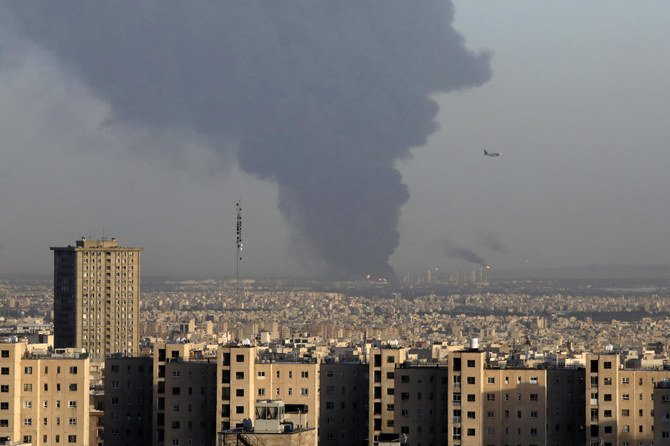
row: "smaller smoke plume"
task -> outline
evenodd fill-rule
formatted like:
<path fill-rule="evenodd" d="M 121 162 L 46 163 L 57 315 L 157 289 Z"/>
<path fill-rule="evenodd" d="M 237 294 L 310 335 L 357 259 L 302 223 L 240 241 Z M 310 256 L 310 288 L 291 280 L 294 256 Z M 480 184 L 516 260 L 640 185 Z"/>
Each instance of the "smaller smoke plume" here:
<path fill-rule="evenodd" d="M 466 261 L 467 262 L 477 264 L 483 266 L 488 266 L 484 259 L 472 250 L 466 248 L 450 245 L 448 245 L 445 250 L 447 257 Z"/>
<path fill-rule="evenodd" d="M 508 247 L 501 241 L 496 233 L 491 232 L 487 232 L 482 234 L 482 245 L 487 249 L 494 252 L 499 253 L 504 253 L 508 251 Z"/>

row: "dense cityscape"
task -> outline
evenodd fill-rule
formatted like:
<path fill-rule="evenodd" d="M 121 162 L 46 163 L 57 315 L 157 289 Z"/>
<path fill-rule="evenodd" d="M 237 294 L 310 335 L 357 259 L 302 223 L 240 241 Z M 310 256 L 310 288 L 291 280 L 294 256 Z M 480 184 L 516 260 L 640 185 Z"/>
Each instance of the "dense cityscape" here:
<path fill-rule="evenodd" d="M 474 272 L 467 281 L 418 274 L 397 284 L 369 281 L 331 283 L 291 280 L 171 280 L 138 277 L 141 248 L 123 248 L 116 239 L 96 241 L 83 238 L 73 246 L 54 249 L 55 279 L 17 277 L 0 279 L 0 304 L 5 310 L 0 322 L 3 349 L 3 374 L 22 385 L 14 403 L 7 402 L 7 411 L 16 411 L 0 428 L 4 444 L 30 444 L 67 438 L 69 443 L 105 445 L 255 444 L 385 445 L 399 442 L 410 445 L 539 444 L 664 444 L 670 397 L 670 312 L 667 283 L 656 281 L 626 283 L 597 280 L 492 280 Z M 32 392 L 42 379 L 59 389 L 51 398 L 58 398 L 62 383 L 78 391 L 67 395 L 71 415 L 66 429 L 47 398 L 38 416 Z M 34 385 L 25 374 L 48 363 L 86 372 L 73 383 L 48 375 L 48 365 Z M 624 384 L 638 381 L 633 399 Z M 474 368 L 468 376 L 462 369 L 464 361 Z M 611 386 L 612 393 L 597 392 L 598 386 Z M 518 412 L 514 422 L 508 421 L 510 410 Z M 631 411 L 638 413 L 634 420 L 625 419 Z M 47 428 L 51 416 L 57 425 Z M 44 418 L 43 427 L 32 420 Z"/>
<path fill-rule="evenodd" d="M 452 0 L 164 1 L 0 0 L 0 446 L 670 446 L 670 183 L 668 55 L 670 2 L 516 2 Z"/>

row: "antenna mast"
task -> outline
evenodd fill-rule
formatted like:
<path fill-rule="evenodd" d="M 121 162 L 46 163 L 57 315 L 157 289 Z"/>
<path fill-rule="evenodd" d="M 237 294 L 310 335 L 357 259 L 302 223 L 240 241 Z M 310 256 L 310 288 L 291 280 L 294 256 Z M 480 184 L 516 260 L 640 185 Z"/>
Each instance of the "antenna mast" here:
<path fill-rule="evenodd" d="M 237 285 L 239 288 L 240 276 L 240 264 L 242 259 L 241 254 L 243 249 L 242 234 L 242 217 L 241 213 L 242 209 L 239 200 L 236 204 L 236 262 L 236 279 Z"/>

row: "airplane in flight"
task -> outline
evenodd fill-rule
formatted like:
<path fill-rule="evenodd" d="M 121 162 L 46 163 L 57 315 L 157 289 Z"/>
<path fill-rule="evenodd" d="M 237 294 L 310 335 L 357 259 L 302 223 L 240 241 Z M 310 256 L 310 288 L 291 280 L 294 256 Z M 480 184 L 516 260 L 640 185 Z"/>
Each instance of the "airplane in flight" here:
<path fill-rule="evenodd" d="M 484 148 L 484 153 L 482 153 L 486 156 L 492 157 L 496 157 L 501 156 L 501 153 L 497 152 L 489 152 L 485 149 Z"/>

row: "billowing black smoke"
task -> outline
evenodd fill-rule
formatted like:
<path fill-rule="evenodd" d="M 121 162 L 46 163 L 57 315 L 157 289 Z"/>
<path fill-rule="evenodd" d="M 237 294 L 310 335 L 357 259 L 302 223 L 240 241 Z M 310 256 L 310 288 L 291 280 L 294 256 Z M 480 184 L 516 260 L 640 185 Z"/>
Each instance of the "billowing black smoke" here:
<path fill-rule="evenodd" d="M 434 120 L 439 108 L 429 95 L 482 84 L 490 78 L 489 55 L 472 53 L 465 48 L 463 39 L 452 27 L 454 8 L 449 0 L 290 0 L 244 1 L 122 0 L 103 2 L 72 0 L 8 0 L 2 4 L 9 9 L 19 30 L 51 51 L 90 86 L 93 92 L 110 104 L 114 120 L 158 132 L 194 132 L 217 148 L 235 143 L 243 170 L 278 184 L 281 211 L 336 275 L 357 277 L 367 273 L 383 276 L 392 274 L 388 261 L 398 242 L 399 209 L 410 196 L 394 164 L 416 146 L 422 146 L 436 127 Z"/>
<path fill-rule="evenodd" d="M 448 246 L 446 249 L 446 256 L 452 258 L 465 261 L 471 263 L 477 264 L 481 266 L 487 266 L 487 265 L 483 258 L 475 252 L 470 249 L 465 248 L 456 246 Z"/>

